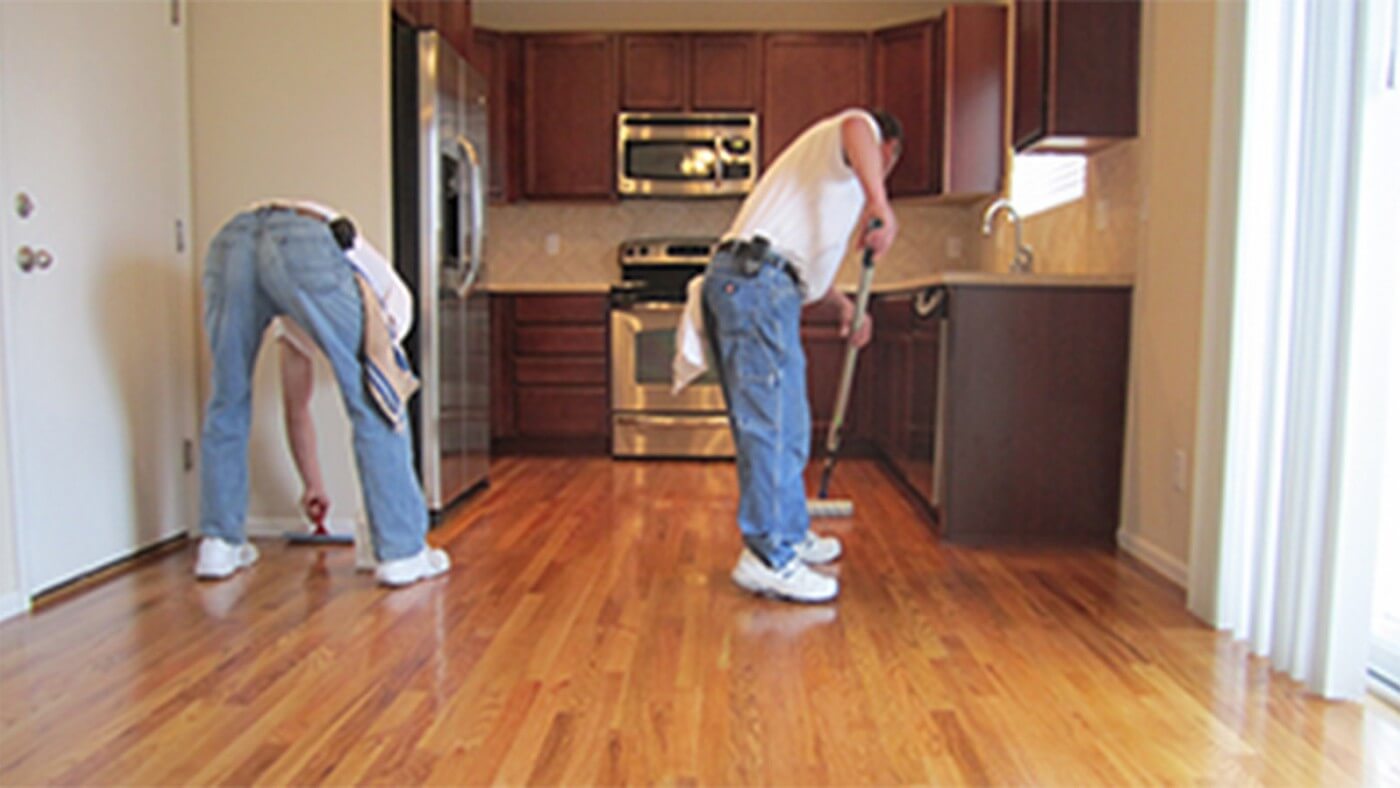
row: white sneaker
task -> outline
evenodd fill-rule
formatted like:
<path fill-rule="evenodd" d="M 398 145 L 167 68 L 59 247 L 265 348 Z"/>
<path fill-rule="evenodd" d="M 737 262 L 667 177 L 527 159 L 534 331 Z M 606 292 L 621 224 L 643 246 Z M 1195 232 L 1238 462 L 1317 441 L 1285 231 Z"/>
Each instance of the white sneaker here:
<path fill-rule="evenodd" d="M 450 567 L 450 557 L 443 549 L 425 547 L 422 551 L 411 557 L 380 562 L 376 570 L 376 577 L 379 583 L 393 587 L 404 586 L 445 573 Z"/>
<path fill-rule="evenodd" d="M 259 555 L 255 546 L 250 541 L 235 545 L 217 537 L 204 537 L 200 543 L 194 573 L 198 579 L 223 579 L 229 577 L 241 569 L 255 563 Z"/>
<path fill-rule="evenodd" d="M 836 580 L 811 570 L 800 558 L 795 557 L 784 566 L 776 570 L 769 567 L 747 547 L 742 553 L 731 575 L 732 580 L 740 587 L 753 593 L 795 602 L 814 603 L 826 602 L 836 598 L 840 586 Z"/>
<path fill-rule="evenodd" d="M 809 530 L 802 541 L 793 546 L 794 551 L 803 562 L 809 565 L 825 564 L 837 560 L 842 554 L 842 545 L 838 538 L 831 536 L 821 536 Z"/>

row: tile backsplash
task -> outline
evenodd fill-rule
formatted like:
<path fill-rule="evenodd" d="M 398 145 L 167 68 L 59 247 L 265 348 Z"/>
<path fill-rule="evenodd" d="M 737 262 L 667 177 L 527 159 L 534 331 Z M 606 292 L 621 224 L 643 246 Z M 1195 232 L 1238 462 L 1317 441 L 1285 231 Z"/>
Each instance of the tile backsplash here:
<path fill-rule="evenodd" d="M 739 200 L 629 200 L 617 202 L 581 203 L 527 202 L 489 207 L 486 281 L 491 285 L 590 284 L 613 282 L 618 278 L 617 247 L 622 240 L 648 236 L 721 236 L 739 207 Z M 903 281 L 951 268 L 977 269 L 976 212 L 967 207 L 896 200 L 894 209 L 901 228 L 896 244 L 878 270 L 877 282 Z M 853 283 L 857 275 L 854 253 L 844 263 L 838 282 Z M 962 259 L 947 259 L 950 238 Z"/>

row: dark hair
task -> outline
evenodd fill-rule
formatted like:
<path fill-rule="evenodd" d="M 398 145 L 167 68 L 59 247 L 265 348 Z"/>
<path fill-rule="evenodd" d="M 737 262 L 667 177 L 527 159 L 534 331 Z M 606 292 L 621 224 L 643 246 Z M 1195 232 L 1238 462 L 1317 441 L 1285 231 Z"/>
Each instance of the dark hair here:
<path fill-rule="evenodd" d="M 904 136 L 902 125 L 896 117 L 884 110 L 875 110 L 871 114 L 879 127 L 882 142 L 896 140 L 902 143 Z"/>

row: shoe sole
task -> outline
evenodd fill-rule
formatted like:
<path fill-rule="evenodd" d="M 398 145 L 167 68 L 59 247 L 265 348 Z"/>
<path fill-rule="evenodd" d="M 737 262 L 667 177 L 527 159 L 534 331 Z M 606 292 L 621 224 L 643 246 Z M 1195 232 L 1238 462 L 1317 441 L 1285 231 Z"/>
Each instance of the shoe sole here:
<path fill-rule="evenodd" d="M 829 596 L 817 598 L 808 598 L 791 595 L 751 582 L 746 582 L 746 577 L 737 570 L 731 573 L 731 580 L 742 589 L 752 594 L 762 597 L 788 602 L 803 604 L 822 604 L 835 600 L 839 595 L 839 587 Z"/>
<path fill-rule="evenodd" d="M 450 571 L 450 565 L 435 571 L 431 570 L 410 579 L 399 581 L 392 581 L 376 576 L 376 580 L 380 585 L 391 588 L 402 588 L 416 583 L 443 575 Z"/>

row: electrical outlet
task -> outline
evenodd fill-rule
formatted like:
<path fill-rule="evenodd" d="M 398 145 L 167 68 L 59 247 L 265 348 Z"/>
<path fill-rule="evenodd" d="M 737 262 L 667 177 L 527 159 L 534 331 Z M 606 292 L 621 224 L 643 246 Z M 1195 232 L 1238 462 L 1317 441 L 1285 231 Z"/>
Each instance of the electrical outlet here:
<path fill-rule="evenodd" d="M 561 245 L 559 233 L 548 233 L 545 238 L 545 250 L 547 255 L 552 256 L 556 256 L 559 254 Z"/>
<path fill-rule="evenodd" d="M 1173 483 L 1177 492 L 1185 492 L 1188 484 L 1188 462 L 1186 452 L 1182 449 L 1177 449 L 1173 455 Z"/>
<path fill-rule="evenodd" d="M 949 260 L 961 260 L 963 255 L 963 243 L 961 238 L 957 236 L 949 236 L 945 241 L 945 257 Z"/>

